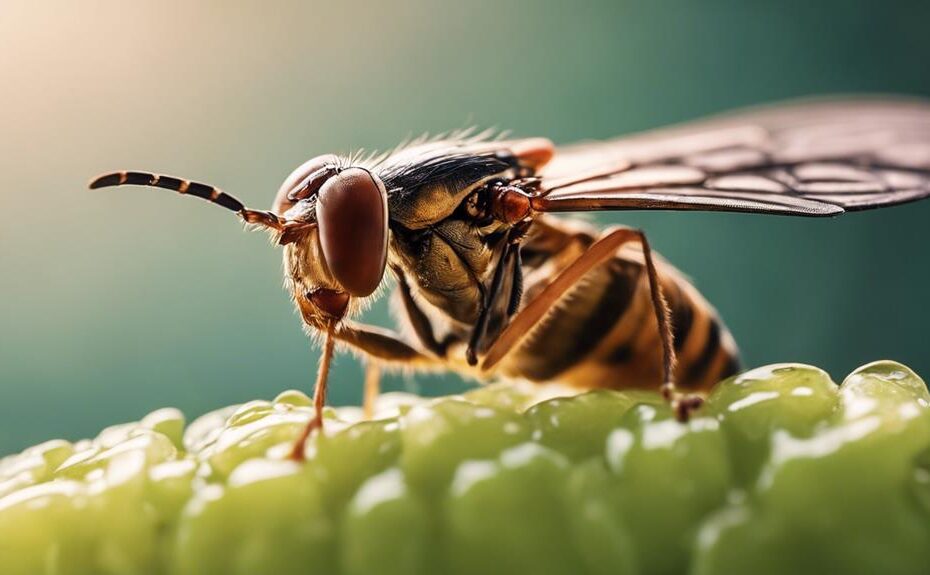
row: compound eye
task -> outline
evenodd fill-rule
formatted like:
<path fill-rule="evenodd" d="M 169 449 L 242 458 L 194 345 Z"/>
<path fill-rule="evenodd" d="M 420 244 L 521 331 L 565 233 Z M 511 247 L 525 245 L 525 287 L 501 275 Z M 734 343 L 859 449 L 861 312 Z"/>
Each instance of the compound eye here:
<path fill-rule="evenodd" d="M 321 249 L 327 265 L 334 278 L 346 292 L 357 297 L 369 296 L 379 285 L 384 273 L 387 256 L 388 224 L 387 197 L 385 187 L 379 178 L 363 168 L 348 168 L 326 181 L 319 190 L 316 206 L 316 212 Z"/>
<path fill-rule="evenodd" d="M 276 214 L 281 215 L 292 207 L 298 201 L 303 198 L 295 197 L 294 193 L 298 192 L 297 187 L 301 184 L 312 174 L 323 171 L 328 167 L 338 165 L 338 158 L 332 154 L 325 154 L 308 160 L 292 172 L 283 183 L 277 192 L 273 206 L 273 210 Z"/>

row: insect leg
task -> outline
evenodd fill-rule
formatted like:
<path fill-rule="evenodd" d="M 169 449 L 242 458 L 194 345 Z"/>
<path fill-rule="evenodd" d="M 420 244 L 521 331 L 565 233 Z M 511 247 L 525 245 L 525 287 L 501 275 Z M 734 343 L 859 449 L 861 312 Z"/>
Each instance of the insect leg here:
<path fill-rule="evenodd" d="M 295 443 L 289 458 L 296 461 L 303 461 L 305 457 L 305 450 L 306 442 L 312 432 L 323 427 L 323 409 L 325 405 L 327 388 L 327 381 L 334 345 L 334 324 L 330 323 L 325 332 L 325 339 L 322 356 L 320 362 L 314 392 L 314 414 Z"/>
<path fill-rule="evenodd" d="M 407 367 L 425 367 L 439 365 L 439 360 L 416 349 L 401 339 L 400 335 L 395 332 L 376 326 L 343 322 L 336 328 L 335 338 L 384 363 L 393 363 Z"/>
<path fill-rule="evenodd" d="M 161 175 L 148 172 L 128 171 L 120 171 L 106 174 L 99 176 L 90 182 L 89 189 L 95 189 L 127 185 L 133 185 L 162 188 L 177 192 L 183 195 L 190 195 L 204 199 L 236 213 L 249 224 L 258 225 L 283 233 L 285 226 L 285 220 L 271 212 L 249 209 L 238 199 L 213 186 L 167 175 Z"/>
<path fill-rule="evenodd" d="M 366 368 L 364 384 L 363 409 L 364 419 L 371 420 L 374 415 L 375 404 L 380 392 L 380 368 L 376 362 L 369 360 L 366 364 Z"/>
<path fill-rule="evenodd" d="M 415 366 L 436 363 L 435 359 L 421 353 L 402 341 L 397 334 L 381 328 L 362 324 L 352 325 L 342 322 L 337 326 L 334 320 L 324 327 L 324 344 L 314 391 L 314 415 L 308 423 L 295 443 L 290 456 L 292 460 L 300 461 L 304 459 L 306 442 L 312 432 L 323 427 L 323 409 L 325 405 L 327 388 L 327 380 L 336 338 L 355 347 L 371 356 L 388 362 L 393 361 L 403 365 Z M 366 373 L 366 410 L 378 394 L 379 370 L 370 359 L 368 365 L 375 369 Z M 369 394 L 373 395 L 369 401 Z"/>
<path fill-rule="evenodd" d="M 523 296 L 523 282 L 522 257 L 520 248 L 513 251 L 514 264 L 513 266 L 512 287 L 510 299 L 507 308 L 507 319 L 511 318 L 517 312 Z"/>
<path fill-rule="evenodd" d="M 673 383 L 673 372 L 675 361 L 674 339 L 669 318 L 669 313 L 658 277 L 648 240 L 642 231 L 629 228 L 619 228 L 608 233 L 589 247 L 587 251 L 574 261 L 566 268 L 514 317 L 508 326 L 501 333 L 483 359 L 481 370 L 489 370 L 505 357 L 545 316 L 550 308 L 590 270 L 613 257 L 618 249 L 627 242 L 638 241 L 642 246 L 652 302 L 663 349 L 663 379 L 662 394 L 672 405 L 679 420 L 686 420 L 692 411 L 701 405 L 702 399 L 698 396 L 680 394 Z"/>
<path fill-rule="evenodd" d="M 663 351 L 663 383 L 660 390 L 664 398 L 670 403 L 678 420 L 682 422 L 688 421 L 691 413 L 703 404 L 703 397 L 699 395 L 682 393 L 677 390 L 674 380 L 673 372 L 676 361 L 674 342 L 674 335 L 670 319 L 671 313 L 663 293 L 654 262 L 651 248 L 643 231 L 637 230 L 645 261 L 652 303 L 656 318 Z"/>
<path fill-rule="evenodd" d="M 470 337 L 466 353 L 466 358 L 469 364 L 473 366 L 478 364 L 477 349 L 486 332 L 488 322 L 496 300 L 503 284 L 505 268 L 513 250 L 520 248 L 508 238 L 505 242 L 502 252 L 494 271 L 490 288 L 485 294 L 481 306 L 481 310 Z"/>
<path fill-rule="evenodd" d="M 404 309 L 415 333 L 421 344 L 438 357 L 445 357 L 452 338 L 447 338 L 442 341 L 437 340 L 433 331 L 429 318 L 413 298 L 410 287 L 403 273 L 398 268 L 393 268 L 398 284 L 398 289 Z"/>

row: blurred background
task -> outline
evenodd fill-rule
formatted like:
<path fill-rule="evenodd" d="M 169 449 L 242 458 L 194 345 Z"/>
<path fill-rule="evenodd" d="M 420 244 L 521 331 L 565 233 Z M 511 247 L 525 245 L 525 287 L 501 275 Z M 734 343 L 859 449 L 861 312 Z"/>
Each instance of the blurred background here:
<path fill-rule="evenodd" d="M 898 92 L 929 96 L 930 4 L 855 2 L 624 1 L 579 2 L 482 0 L 434 3 L 423 1 L 268 2 L 163 0 L 157 2 L 4 0 L 0 5 L 0 443 L 0 455 L 52 437 L 79 438 L 166 405 L 179 406 L 190 418 L 222 405 L 272 396 L 289 387 L 310 391 L 317 359 L 282 288 L 280 254 L 262 235 L 245 233 L 232 215 L 208 204 L 149 189 L 86 191 L 89 177 L 113 169 L 149 169 L 217 184 L 255 207 L 268 207 L 279 184 L 295 165 L 321 152 L 390 147 L 407 136 L 476 124 L 512 129 L 517 136 L 547 136 L 560 143 L 613 136 L 760 102 L 832 92 Z M 897 359 L 930 377 L 927 347 L 930 201 L 823 222 L 738 215 L 627 213 L 600 218 L 647 228 L 654 246 L 689 275 L 724 315 L 742 348 L 747 366 L 790 360 L 817 364 L 839 379 L 860 364 L 881 358 Z M 362 370 L 357 360 L 348 355 L 336 358 L 330 397 L 335 404 L 359 402 Z M 388 376 L 386 387 L 439 395 L 470 386 L 454 376 Z M 370 312 L 372 322 L 390 323 L 383 302 Z"/>

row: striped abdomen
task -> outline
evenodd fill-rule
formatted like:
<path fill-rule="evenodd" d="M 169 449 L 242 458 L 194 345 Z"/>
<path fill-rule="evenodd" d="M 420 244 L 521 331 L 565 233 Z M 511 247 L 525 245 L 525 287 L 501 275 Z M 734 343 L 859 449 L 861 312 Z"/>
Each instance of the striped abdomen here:
<path fill-rule="evenodd" d="M 497 373 L 539 381 L 555 381 L 581 387 L 658 387 L 662 382 L 662 351 L 639 244 L 630 244 L 620 250 L 615 258 L 593 270 L 574 288 L 563 297 L 557 305 L 502 362 Z M 732 338 L 712 307 L 688 281 L 668 263 L 658 260 L 657 264 L 663 289 L 671 311 L 678 362 L 675 381 L 685 388 L 706 388 L 738 370 L 737 350 Z M 525 302 L 530 301 L 557 273 L 586 249 L 596 238 L 588 229 L 576 230 L 572 224 L 547 219 L 530 233 L 524 248 Z"/>

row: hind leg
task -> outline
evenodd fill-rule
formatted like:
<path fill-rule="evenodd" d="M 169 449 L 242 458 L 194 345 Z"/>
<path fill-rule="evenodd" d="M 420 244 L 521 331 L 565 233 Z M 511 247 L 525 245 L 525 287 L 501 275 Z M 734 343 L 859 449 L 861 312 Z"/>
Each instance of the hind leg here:
<path fill-rule="evenodd" d="M 513 317 L 510 323 L 500 334 L 483 359 L 481 367 L 485 371 L 497 364 L 540 321 L 545 317 L 548 311 L 559 299 L 591 270 L 613 257 L 621 246 L 632 241 L 638 242 L 642 247 L 649 286 L 651 300 L 661 341 L 663 360 L 663 383 L 660 390 L 673 409 L 678 421 L 687 421 L 693 411 L 702 405 L 703 397 L 678 391 L 674 381 L 674 370 L 676 359 L 673 334 L 668 306 L 664 297 L 648 240 L 641 230 L 629 228 L 619 228 L 609 232 L 593 244 L 579 257 L 557 275 L 541 292 Z"/>

